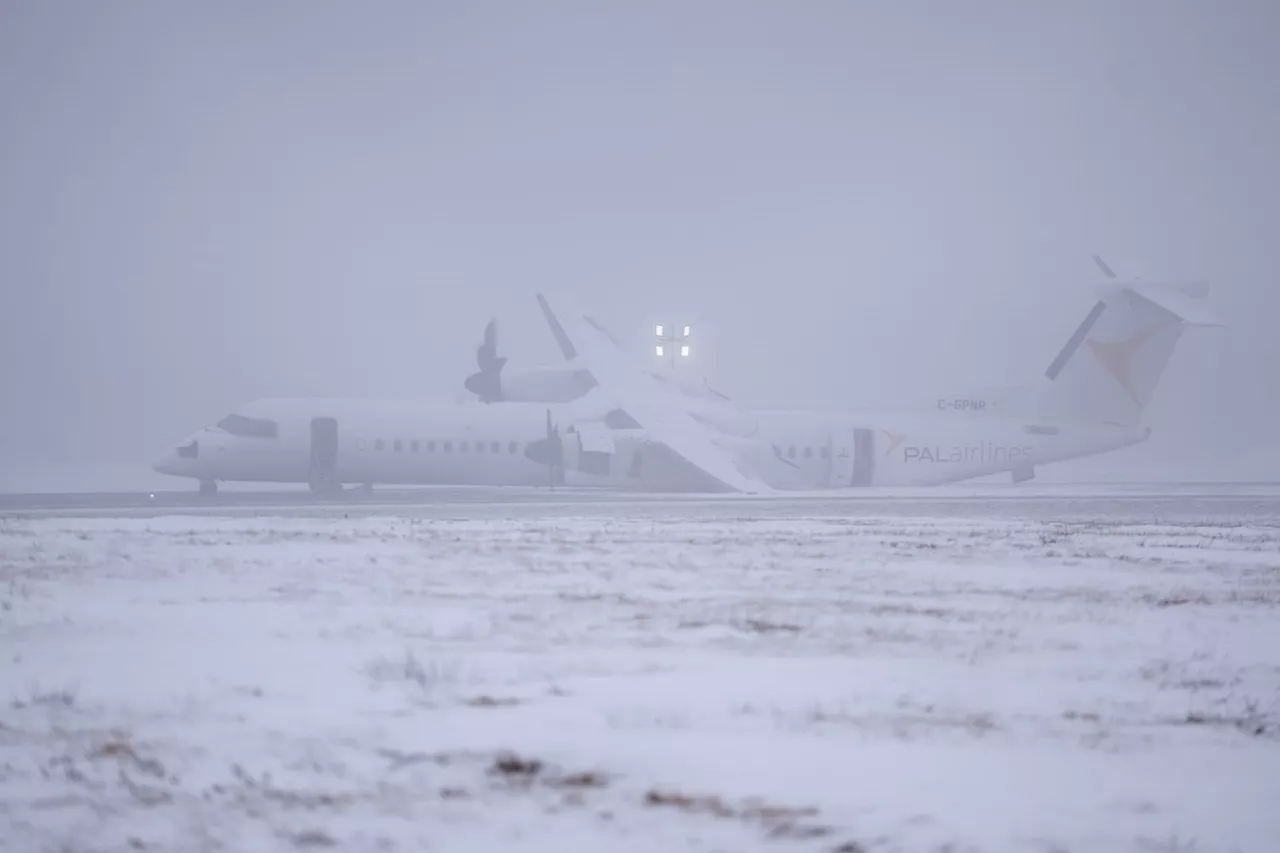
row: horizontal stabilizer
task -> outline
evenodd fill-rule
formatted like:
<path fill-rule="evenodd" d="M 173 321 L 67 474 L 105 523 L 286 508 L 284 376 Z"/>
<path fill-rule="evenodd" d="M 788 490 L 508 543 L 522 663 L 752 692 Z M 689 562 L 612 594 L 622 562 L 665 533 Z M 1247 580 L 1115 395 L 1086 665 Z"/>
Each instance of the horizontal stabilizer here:
<path fill-rule="evenodd" d="M 1114 299 L 1127 290 L 1171 313 L 1187 325 L 1218 327 L 1223 325 L 1210 308 L 1207 299 L 1210 289 L 1208 281 L 1189 280 L 1185 281 L 1111 280 L 1097 286 L 1097 294 L 1104 300 Z"/>

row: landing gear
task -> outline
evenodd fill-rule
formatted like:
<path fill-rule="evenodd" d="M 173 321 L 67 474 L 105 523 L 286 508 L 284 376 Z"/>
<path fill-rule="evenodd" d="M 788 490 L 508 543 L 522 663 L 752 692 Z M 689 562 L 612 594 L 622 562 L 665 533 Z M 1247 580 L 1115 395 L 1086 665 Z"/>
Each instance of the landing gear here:
<path fill-rule="evenodd" d="M 313 476 L 309 484 L 311 492 L 318 497 L 325 498 L 340 496 L 342 492 L 342 484 L 333 480 L 321 477 Z"/>
<path fill-rule="evenodd" d="M 218 491 L 218 487 L 216 481 L 209 479 L 202 479 L 199 483 L 199 494 L 202 496 L 211 497 L 216 495 Z"/>

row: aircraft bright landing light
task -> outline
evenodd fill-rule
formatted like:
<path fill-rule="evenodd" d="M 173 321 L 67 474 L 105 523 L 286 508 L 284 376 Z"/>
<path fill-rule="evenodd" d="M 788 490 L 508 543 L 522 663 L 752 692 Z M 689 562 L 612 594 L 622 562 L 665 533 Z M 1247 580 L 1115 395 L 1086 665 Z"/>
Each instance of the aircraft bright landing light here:
<path fill-rule="evenodd" d="M 688 342 L 691 335 L 691 325 L 687 324 L 670 326 L 663 324 L 655 324 L 657 343 L 654 350 L 657 357 L 668 359 L 673 369 L 678 358 L 689 358 L 691 354 L 691 348 Z"/>

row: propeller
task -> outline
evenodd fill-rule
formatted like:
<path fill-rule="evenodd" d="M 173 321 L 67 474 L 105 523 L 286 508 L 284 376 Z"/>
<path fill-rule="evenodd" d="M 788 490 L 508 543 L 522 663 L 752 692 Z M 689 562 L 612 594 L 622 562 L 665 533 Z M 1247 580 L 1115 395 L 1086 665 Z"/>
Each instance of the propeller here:
<path fill-rule="evenodd" d="M 1101 257 L 1097 254 L 1093 254 L 1093 259 L 1096 265 L 1097 265 L 1107 278 L 1112 279 L 1116 278 L 1116 275 L 1109 265 L 1105 263 Z"/>
<path fill-rule="evenodd" d="M 529 443 L 524 455 L 530 460 L 548 466 L 548 485 L 553 488 L 557 485 L 564 485 L 564 469 L 563 446 L 557 424 L 553 423 L 551 411 L 548 407 L 546 414 L 545 437 Z"/>
<path fill-rule="evenodd" d="M 508 358 L 497 355 L 497 336 L 496 319 L 491 319 L 486 326 L 482 344 L 477 349 L 476 358 L 479 371 L 467 377 L 464 384 L 467 389 L 478 396 L 481 402 L 489 403 L 503 400 L 501 372 Z"/>

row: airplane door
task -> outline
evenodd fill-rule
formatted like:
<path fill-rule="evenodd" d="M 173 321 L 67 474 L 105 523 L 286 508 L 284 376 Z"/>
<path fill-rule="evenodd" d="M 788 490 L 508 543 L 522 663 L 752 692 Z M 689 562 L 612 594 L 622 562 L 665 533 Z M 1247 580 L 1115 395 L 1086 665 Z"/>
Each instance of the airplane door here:
<path fill-rule="evenodd" d="M 829 482 L 832 487 L 847 487 L 852 485 L 854 474 L 854 448 L 852 432 L 846 429 L 833 431 L 830 452 L 831 460 Z"/>
<path fill-rule="evenodd" d="M 854 448 L 854 454 L 852 476 L 852 484 L 858 486 L 870 485 L 874 477 L 875 460 L 874 453 L 875 449 L 874 432 L 869 429 L 860 428 L 853 430 Z"/>
<path fill-rule="evenodd" d="M 312 491 L 318 494 L 329 494 L 339 491 L 341 487 L 337 474 L 338 436 L 338 424 L 335 418 L 327 417 L 318 417 L 311 420 L 311 442 L 309 480 Z"/>

